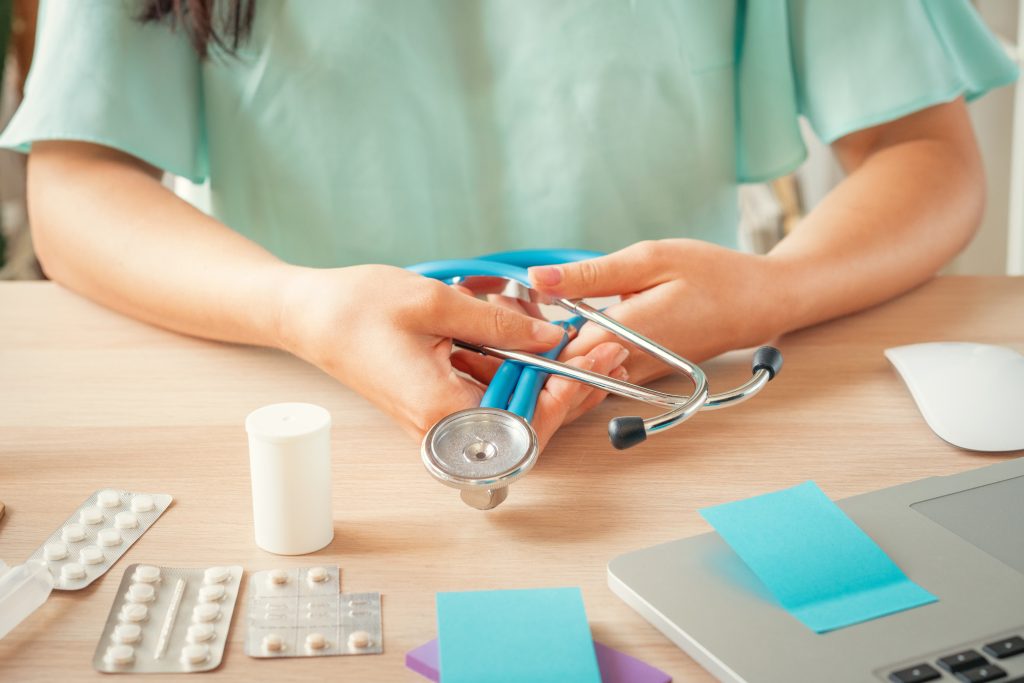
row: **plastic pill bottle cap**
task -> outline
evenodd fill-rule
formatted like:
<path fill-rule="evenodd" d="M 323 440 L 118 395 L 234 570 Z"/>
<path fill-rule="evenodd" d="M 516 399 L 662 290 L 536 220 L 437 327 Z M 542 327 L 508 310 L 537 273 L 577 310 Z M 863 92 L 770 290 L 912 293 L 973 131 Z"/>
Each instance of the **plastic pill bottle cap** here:
<path fill-rule="evenodd" d="M 267 405 L 254 411 L 247 416 L 245 426 L 248 434 L 257 439 L 273 443 L 287 442 L 331 428 L 331 414 L 324 408 L 314 404 L 294 402 Z"/>

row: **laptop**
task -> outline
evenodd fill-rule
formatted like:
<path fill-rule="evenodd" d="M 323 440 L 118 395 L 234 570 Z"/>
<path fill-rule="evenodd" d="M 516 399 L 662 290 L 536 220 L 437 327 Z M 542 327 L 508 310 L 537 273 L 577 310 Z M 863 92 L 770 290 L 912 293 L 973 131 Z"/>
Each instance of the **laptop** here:
<path fill-rule="evenodd" d="M 608 563 L 610 589 L 719 680 L 732 683 L 864 682 L 909 683 L 954 681 L 1024 683 L 1024 457 L 948 477 L 934 477 L 848 498 L 837 503 L 914 581 L 939 598 L 937 602 L 818 635 L 786 612 L 725 542 L 714 532 L 625 554 Z"/>

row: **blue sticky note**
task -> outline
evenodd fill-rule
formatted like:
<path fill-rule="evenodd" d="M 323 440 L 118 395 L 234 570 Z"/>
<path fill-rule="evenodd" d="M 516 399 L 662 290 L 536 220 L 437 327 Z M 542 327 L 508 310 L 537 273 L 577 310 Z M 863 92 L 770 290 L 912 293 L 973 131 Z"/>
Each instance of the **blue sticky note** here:
<path fill-rule="evenodd" d="M 576 588 L 515 590 L 438 593 L 436 597 L 441 681 L 449 683 L 601 683 L 600 672 L 580 590 Z"/>
<path fill-rule="evenodd" d="M 813 483 L 809 481 L 792 488 L 701 510 L 701 514 L 768 588 L 785 609 L 814 631 L 822 633 L 936 601 L 936 597 L 910 580 L 888 555 Z"/>

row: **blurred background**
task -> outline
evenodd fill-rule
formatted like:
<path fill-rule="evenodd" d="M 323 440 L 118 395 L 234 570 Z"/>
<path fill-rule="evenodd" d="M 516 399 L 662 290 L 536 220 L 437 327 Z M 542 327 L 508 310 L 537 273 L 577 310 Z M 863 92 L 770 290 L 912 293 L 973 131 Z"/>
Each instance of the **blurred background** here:
<path fill-rule="evenodd" d="M 987 171 L 989 190 L 985 220 L 972 245 L 946 268 L 946 273 L 982 275 L 1024 274 L 1024 90 L 1019 86 L 1000 88 L 971 105 L 971 113 Z M 750 185 L 740 188 L 741 242 L 748 250 L 764 253 L 773 245 L 838 182 L 842 175 L 828 148 L 817 141 L 809 128 L 804 128 L 810 157 L 796 173 L 766 185 Z M 20 155 L 0 149 L 0 279 L 34 279 L 43 277 L 32 250 L 25 200 L 25 159 Z M 39 0 L 0 0 L 0 130 L 18 106 L 31 62 Z M 981 0 L 975 3 L 984 19 L 1002 40 L 1008 53 L 1019 62 L 1024 54 L 1024 17 L 1019 0 Z M 183 179 L 167 178 L 167 182 L 183 196 L 201 207 L 205 205 L 205 188 L 193 186 Z"/>

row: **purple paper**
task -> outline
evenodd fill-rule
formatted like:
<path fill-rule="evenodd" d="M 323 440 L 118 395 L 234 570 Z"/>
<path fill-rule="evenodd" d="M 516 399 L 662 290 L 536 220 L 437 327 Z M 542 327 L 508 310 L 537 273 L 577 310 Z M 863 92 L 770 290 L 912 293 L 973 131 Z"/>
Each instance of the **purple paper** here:
<path fill-rule="evenodd" d="M 603 683 L 671 683 L 671 677 L 658 669 L 639 660 L 595 641 L 594 647 Z M 439 679 L 439 652 L 436 638 L 406 653 L 406 667 L 437 683 Z"/>

